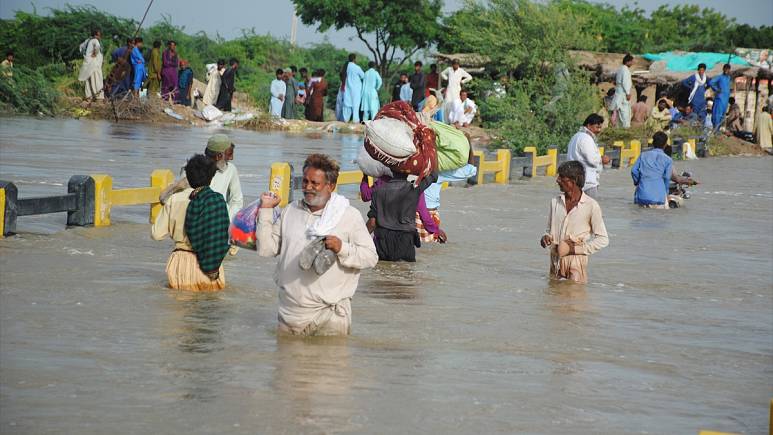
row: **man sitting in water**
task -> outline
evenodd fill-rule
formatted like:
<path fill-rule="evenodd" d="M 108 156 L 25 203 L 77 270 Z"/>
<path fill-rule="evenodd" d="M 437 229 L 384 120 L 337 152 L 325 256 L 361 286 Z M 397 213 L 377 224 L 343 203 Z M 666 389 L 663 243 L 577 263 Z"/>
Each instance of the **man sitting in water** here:
<path fill-rule="evenodd" d="M 652 144 L 653 149 L 642 153 L 630 171 L 635 187 L 634 202 L 642 207 L 653 208 L 668 208 L 667 197 L 672 174 L 672 159 L 663 152 L 668 140 L 668 136 L 661 131 L 654 134 Z"/>
<path fill-rule="evenodd" d="M 607 246 L 609 241 L 599 204 L 592 198 L 583 192 L 581 187 L 585 182 L 585 169 L 581 163 L 576 161 L 567 161 L 559 166 L 557 182 L 562 193 L 551 200 L 546 233 L 539 242 L 543 248 L 549 247 L 551 259 L 550 276 L 556 279 L 569 279 L 579 283 L 587 283 L 587 272 L 588 256 Z"/>
<path fill-rule="evenodd" d="M 226 205 L 222 196 L 208 187 L 217 169 L 212 160 L 200 154 L 192 157 L 185 166 L 186 177 L 190 186 L 170 196 L 161 211 L 152 227 L 151 233 L 153 240 L 162 240 L 169 236 L 175 243 L 175 248 L 168 260 L 166 270 L 170 288 L 181 290 L 200 291 L 222 290 L 226 284 L 222 262 L 229 249 L 228 237 L 229 219 Z"/>
<path fill-rule="evenodd" d="M 348 335 L 351 328 L 351 299 L 356 291 L 361 270 L 375 266 L 378 260 L 373 241 L 359 212 L 349 205 L 348 200 L 334 192 L 339 174 L 339 164 L 326 155 L 312 154 L 304 162 L 302 188 L 305 197 L 288 205 L 275 223 L 272 209 L 279 204 L 280 198 L 270 193 L 262 193 L 258 219 L 257 238 L 259 255 L 265 257 L 279 256 L 275 278 L 279 291 L 279 332 L 295 335 Z"/>

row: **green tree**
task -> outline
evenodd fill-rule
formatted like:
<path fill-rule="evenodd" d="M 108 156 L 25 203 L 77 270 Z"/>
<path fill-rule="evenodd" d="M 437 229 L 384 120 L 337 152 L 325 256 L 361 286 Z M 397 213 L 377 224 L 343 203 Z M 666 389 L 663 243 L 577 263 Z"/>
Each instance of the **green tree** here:
<path fill-rule="evenodd" d="M 317 25 L 318 31 L 324 32 L 331 28 L 338 30 L 345 28 L 354 28 L 358 38 L 366 45 L 383 78 L 389 77 L 395 63 L 398 68 L 416 52 L 433 44 L 438 38 L 440 31 L 439 22 L 443 0 L 293 0 L 298 15 L 305 25 Z"/>

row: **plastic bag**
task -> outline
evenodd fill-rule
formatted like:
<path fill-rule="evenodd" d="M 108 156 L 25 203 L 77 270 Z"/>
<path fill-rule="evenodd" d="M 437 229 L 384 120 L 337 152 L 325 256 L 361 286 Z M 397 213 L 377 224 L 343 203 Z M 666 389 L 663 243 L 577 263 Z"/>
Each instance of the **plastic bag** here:
<path fill-rule="evenodd" d="M 232 221 L 229 227 L 229 243 L 246 249 L 257 250 L 257 242 L 256 238 L 257 222 L 258 213 L 260 208 L 260 199 L 249 204 L 237 212 Z M 278 207 L 273 209 L 273 222 L 276 222 L 281 212 Z"/>
<path fill-rule="evenodd" d="M 436 132 L 436 142 L 438 170 L 442 172 L 457 169 L 467 164 L 470 150 L 470 144 L 468 139 L 461 131 L 450 125 L 434 121 L 432 121 L 429 126 Z"/>
<path fill-rule="evenodd" d="M 218 109 L 212 105 L 207 105 L 201 111 L 204 118 L 208 121 L 212 121 L 220 118 L 223 116 L 223 112 Z"/>

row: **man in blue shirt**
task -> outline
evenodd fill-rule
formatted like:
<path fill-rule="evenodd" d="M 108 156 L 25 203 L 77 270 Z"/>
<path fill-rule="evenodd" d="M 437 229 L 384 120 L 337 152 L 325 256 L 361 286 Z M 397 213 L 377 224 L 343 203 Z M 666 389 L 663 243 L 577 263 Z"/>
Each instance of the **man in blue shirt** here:
<path fill-rule="evenodd" d="M 634 202 L 640 206 L 652 208 L 667 208 L 667 196 L 672 174 L 672 159 L 663 152 L 669 137 L 663 132 L 657 132 L 653 137 L 652 150 L 642 153 L 631 170 L 632 179 L 636 187 Z"/>

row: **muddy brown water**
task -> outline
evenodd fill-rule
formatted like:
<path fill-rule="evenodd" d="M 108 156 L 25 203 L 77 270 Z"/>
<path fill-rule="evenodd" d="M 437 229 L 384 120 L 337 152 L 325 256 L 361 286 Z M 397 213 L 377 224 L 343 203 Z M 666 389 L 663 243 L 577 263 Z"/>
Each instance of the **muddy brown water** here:
<path fill-rule="evenodd" d="M 701 182 L 684 208 L 671 211 L 640 210 L 631 204 L 632 188 L 628 170 L 604 171 L 600 199 L 611 240 L 609 247 L 590 258 L 590 283 L 585 287 L 547 281 L 548 257 L 536 242 L 544 230 L 549 199 L 558 189 L 547 177 L 444 191 L 441 215 L 450 240 L 448 245 L 422 247 L 416 264 L 382 264 L 364 273 L 353 303 L 353 335 L 344 339 L 286 339 L 275 336 L 277 293 L 271 278 L 275 262 L 244 250 L 225 263 L 228 290 L 215 294 L 193 294 L 165 289 L 164 265 L 172 244 L 150 240 L 146 206 L 113 208 L 111 227 L 64 229 L 64 214 L 18 218 L 18 235 L 0 241 L 0 433 L 159 433 L 372 433 L 695 434 L 700 428 L 752 434 L 767 433 L 770 400 L 773 395 L 773 159 L 735 157 L 675 163 L 678 170 L 690 169 Z M 71 174 L 112 174 L 115 187 L 145 186 L 153 168 L 179 169 L 187 156 L 202 149 L 212 130 L 55 119 L 1 118 L 0 123 L 0 179 L 15 181 L 22 196 L 62 193 Z M 289 161 L 297 166 L 313 150 L 333 154 L 350 169 L 360 141 L 356 136 L 310 136 L 234 131 L 237 165 L 249 201 L 267 186 L 270 162 Z M 356 206 L 365 211 L 352 189 L 344 190 Z"/>

